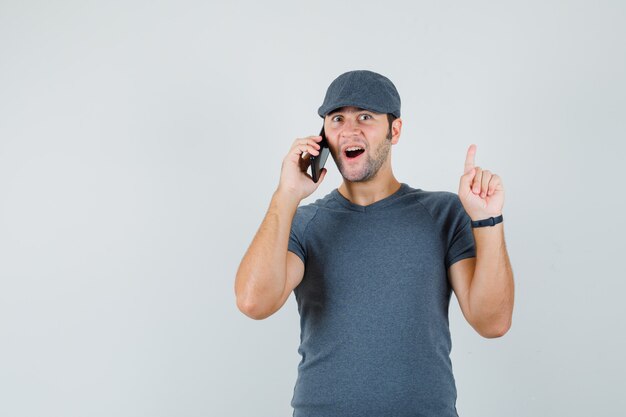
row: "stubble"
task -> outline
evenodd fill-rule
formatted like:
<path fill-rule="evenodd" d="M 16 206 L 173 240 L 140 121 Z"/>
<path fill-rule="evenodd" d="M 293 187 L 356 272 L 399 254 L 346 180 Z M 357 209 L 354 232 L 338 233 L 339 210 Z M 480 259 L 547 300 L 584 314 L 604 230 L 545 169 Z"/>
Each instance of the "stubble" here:
<path fill-rule="evenodd" d="M 364 182 L 374 178 L 387 159 L 391 148 L 391 135 L 388 134 L 385 141 L 382 142 L 375 151 L 373 155 L 367 154 L 366 156 L 366 160 L 361 169 L 353 173 L 346 172 L 342 158 L 335 158 L 336 164 L 343 178 L 352 182 Z"/>

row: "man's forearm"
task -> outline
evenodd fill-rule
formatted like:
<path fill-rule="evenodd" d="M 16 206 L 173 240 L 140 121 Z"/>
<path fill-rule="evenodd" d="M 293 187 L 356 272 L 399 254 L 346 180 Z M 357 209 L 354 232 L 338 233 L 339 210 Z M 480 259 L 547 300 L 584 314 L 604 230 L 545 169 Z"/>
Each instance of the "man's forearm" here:
<path fill-rule="evenodd" d="M 473 232 L 477 251 L 475 269 L 469 292 L 470 307 L 475 327 L 481 329 L 486 334 L 500 336 L 507 332 L 511 324 L 514 300 L 514 285 L 513 274 L 505 244 L 503 222 L 494 226 L 474 228 Z"/>
<path fill-rule="evenodd" d="M 294 215 L 299 203 L 296 199 L 277 191 L 273 195 L 266 215 L 253 240 L 242 260 L 238 270 L 235 282 L 235 291 L 238 305 L 244 310 L 263 310 L 267 306 L 274 305 L 280 298 L 284 289 L 286 280 L 286 262 L 289 234 Z"/>

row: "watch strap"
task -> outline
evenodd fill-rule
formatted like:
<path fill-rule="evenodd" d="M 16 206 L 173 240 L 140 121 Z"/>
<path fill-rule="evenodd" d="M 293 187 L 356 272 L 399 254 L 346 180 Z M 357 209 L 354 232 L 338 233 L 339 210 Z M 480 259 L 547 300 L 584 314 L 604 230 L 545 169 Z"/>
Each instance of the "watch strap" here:
<path fill-rule="evenodd" d="M 475 221 L 471 221 L 471 226 L 475 228 L 480 227 L 493 226 L 503 221 L 503 217 L 504 216 L 500 215 L 496 217 L 491 217 L 487 219 L 479 220 Z"/>

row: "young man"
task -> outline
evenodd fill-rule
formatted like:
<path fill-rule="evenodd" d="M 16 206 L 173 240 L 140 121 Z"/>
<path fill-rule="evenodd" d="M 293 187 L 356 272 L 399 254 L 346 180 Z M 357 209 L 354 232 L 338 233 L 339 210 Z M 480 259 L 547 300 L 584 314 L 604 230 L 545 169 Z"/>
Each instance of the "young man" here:
<path fill-rule="evenodd" d="M 342 74 L 331 83 L 318 113 L 323 119 L 329 148 L 343 178 L 342 185 L 314 203 L 298 207 L 301 200 L 313 193 L 325 178 L 325 168 L 316 184 L 306 172 L 310 155 L 319 155 L 320 135 L 297 139 L 284 159 L 279 182 L 266 216 L 240 265 L 235 282 L 238 309 L 253 319 L 264 319 L 282 307 L 293 290 L 301 319 L 300 363 L 292 401 L 295 416 L 418 416 L 456 417 L 456 391 L 450 358 L 451 343 L 448 322 L 449 301 L 453 290 L 466 319 L 480 335 L 489 338 L 503 336 L 511 326 L 514 292 L 513 276 L 504 241 L 502 217 L 504 189 L 499 176 L 474 165 L 475 145 L 469 146 L 458 193 L 417 190 L 395 179 L 391 165 L 391 146 L 397 143 L 401 135 L 400 98 L 391 80 L 372 71 L 353 71 Z"/>

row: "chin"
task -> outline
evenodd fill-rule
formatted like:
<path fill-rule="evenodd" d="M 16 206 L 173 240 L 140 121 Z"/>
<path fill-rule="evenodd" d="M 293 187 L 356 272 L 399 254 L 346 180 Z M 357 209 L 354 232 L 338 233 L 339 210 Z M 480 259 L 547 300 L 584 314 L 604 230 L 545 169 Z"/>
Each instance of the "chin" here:
<path fill-rule="evenodd" d="M 343 179 L 347 181 L 356 183 L 361 182 L 366 182 L 372 179 L 376 176 L 376 173 L 370 174 L 366 172 L 350 173 L 346 175 L 346 173 L 342 172 L 341 173 Z"/>

